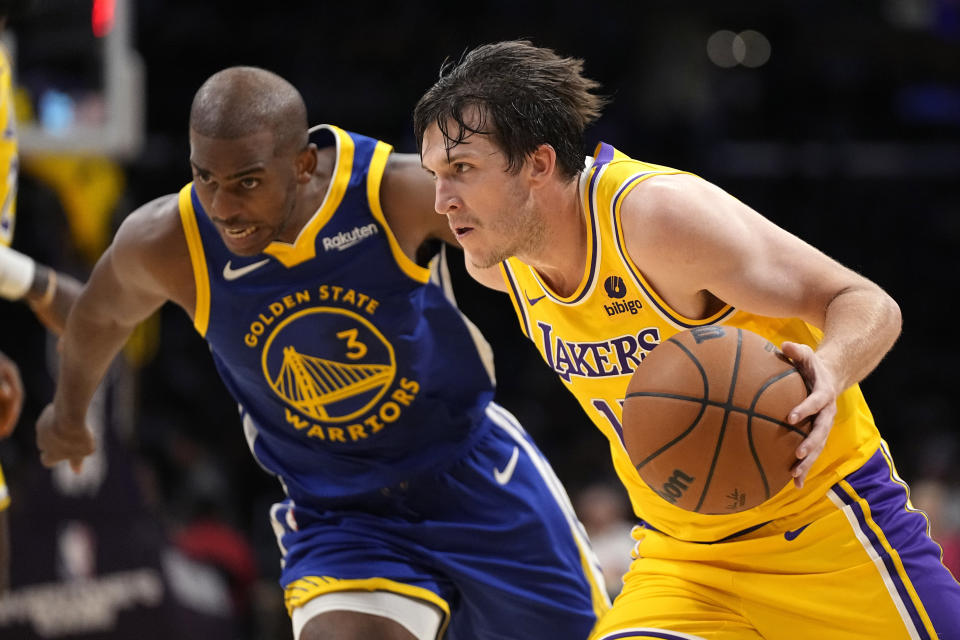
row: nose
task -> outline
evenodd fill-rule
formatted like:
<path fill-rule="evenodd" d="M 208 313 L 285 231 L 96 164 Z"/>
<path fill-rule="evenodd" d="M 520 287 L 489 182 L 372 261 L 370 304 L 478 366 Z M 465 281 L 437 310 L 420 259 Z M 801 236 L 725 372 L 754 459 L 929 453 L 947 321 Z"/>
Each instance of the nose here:
<path fill-rule="evenodd" d="M 435 183 L 435 209 L 437 213 L 444 215 L 457 211 L 462 205 L 462 201 L 452 188 L 449 182 L 438 177 Z"/>
<path fill-rule="evenodd" d="M 229 222 L 233 219 L 242 215 L 241 200 L 231 194 L 228 189 L 220 188 L 214 188 L 210 197 L 208 211 L 213 218 L 225 222 Z"/>

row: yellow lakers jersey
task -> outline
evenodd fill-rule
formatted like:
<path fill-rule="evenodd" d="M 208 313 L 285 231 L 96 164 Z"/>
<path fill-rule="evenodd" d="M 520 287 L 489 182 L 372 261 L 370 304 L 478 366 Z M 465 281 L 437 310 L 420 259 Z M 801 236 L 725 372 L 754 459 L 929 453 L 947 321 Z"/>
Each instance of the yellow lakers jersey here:
<path fill-rule="evenodd" d="M 715 541 L 800 510 L 809 505 L 846 474 L 860 467 L 880 445 L 880 436 L 858 386 L 852 387 L 839 396 L 837 417 L 826 446 L 808 475 L 802 490 L 791 484 L 754 509 L 735 514 L 709 515 L 687 511 L 674 506 L 645 484 L 631 463 L 622 442 L 622 403 L 631 374 L 653 348 L 677 332 L 699 325 L 719 324 L 743 328 L 760 334 L 778 346 L 786 340 L 816 346 L 822 333 L 799 319 L 764 317 L 725 307 L 708 318 L 692 319 L 675 312 L 657 293 L 628 254 L 623 240 L 620 208 L 626 194 L 650 176 L 685 172 L 632 159 L 605 144 L 600 144 L 590 167 L 581 176 L 580 188 L 588 239 L 588 256 L 581 282 L 572 295 L 565 297 L 555 294 L 532 267 L 512 257 L 500 265 L 523 331 L 609 441 L 614 466 L 631 499 L 636 514 L 653 527 L 682 540 Z"/>
<path fill-rule="evenodd" d="M 12 241 L 14 225 L 18 163 L 14 108 L 12 90 L 12 72 L 9 58 L 5 50 L 0 45 L 0 170 L 3 176 L 0 182 L 0 244 L 9 246 Z"/>

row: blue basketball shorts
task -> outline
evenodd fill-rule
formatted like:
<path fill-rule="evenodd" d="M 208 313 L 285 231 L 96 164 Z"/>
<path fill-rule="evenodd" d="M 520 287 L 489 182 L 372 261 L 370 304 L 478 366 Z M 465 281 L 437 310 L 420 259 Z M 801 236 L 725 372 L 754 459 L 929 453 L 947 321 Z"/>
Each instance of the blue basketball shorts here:
<path fill-rule="evenodd" d="M 609 606 L 599 569 L 588 541 L 565 492 L 545 458 L 512 415 L 492 402 L 486 409 L 486 432 L 463 458 L 441 465 L 434 471 L 362 497 L 334 510 L 321 510 L 285 501 L 273 506 L 271 514 L 283 557 L 282 583 L 289 612 L 320 595 L 343 591 L 389 591 L 433 605 L 444 613 L 440 636 L 449 640 L 501 640 L 507 638 L 555 640 L 586 640 L 597 619 Z"/>
<path fill-rule="evenodd" d="M 726 541 L 711 544 L 680 541 L 645 527 L 635 528 L 635 560 L 626 576 L 624 589 L 596 628 L 593 640 L 659 639 L 712 640 L 792 640 L 800 638 L 826 638 L 832 640 L 960 640 L 960 586 L 941 562 L 941 548 L 929 537 L 926 517 L 909 503 L 907 486 L 897 475 L 884 444 L 861 468 L 842 479 L 809 509 Z"/>

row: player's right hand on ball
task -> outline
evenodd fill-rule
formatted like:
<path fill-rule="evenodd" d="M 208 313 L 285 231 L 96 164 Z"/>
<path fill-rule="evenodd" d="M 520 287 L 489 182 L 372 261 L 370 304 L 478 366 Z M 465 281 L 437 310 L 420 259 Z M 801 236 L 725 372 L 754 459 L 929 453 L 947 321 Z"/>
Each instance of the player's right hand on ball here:
<path fill-rule="evenodd" d="M 77 473 L 81 471 L 83 459 L 95 451 L 95 443 L 92 431 L 82 422 L 72 424 L 57 419 L 55 407 L 52 402 L 42 412 L 36 424 L 36 438 L 42 464 L 47 467 L 51 467 L 63 460 L 68 460 L 73 471 Z"/>

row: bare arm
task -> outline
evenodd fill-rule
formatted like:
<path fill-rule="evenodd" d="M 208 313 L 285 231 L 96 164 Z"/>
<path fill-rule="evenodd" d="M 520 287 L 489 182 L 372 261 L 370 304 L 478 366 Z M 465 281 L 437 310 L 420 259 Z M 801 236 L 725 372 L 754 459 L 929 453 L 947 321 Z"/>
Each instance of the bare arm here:
<path fill-rule="evenodd" d="M 37 263 L 30 257 L 14 249 L 0 245 L 0 297 L 13 301 L 22 300 L 27 302 L 41 321 L 52 331 L 58 335 L 62 333 L 67 315 L 82 286 L 76 279 L 42 264 Z"/>
<path fill-rule="evenodd" d="M 445 217 L 435 212 L 434 205 L 435 191 L 432 177 L 421 167 L 419 155 L 393 153 L 389 158 L 381 184 L 381 201 L 385 216 L 401 247 L 409 258 L 415 259 L 417 250 L 426 240 L 437 238 L 457 247 L 458 245 Z"/>
<path fill-rule="evenodd" d="M 798 448 L 798 457 L 804 459 L 794 470 L 799 485 L 824 446 L 836 412 L 835 397 L 870 373 L 894 344 L 901 327 L 900 309 L 894 300 L 873 282 L 845 267 L 768 220 L 712 184 L 690 175 L 654 177 L 627 195 L 623 209 L 624 233 L 629 253 L 663 298 L 675 309 L 691 317 L 704 317 L 724 302 L 753 313 L 777 317 L 797 317 L 825 331 L 816 352 L 803 345 L 784 343 L 782 351 L 794 361 L 812 386 L 811 395 L 790 413 L 792 423 L 818 413 L 812 433 Z"/>
<path fill-rule="evenodd" d="M 33 281 L 25 299 L 37 317 L 49 330 L 58 335 L 62 334 L 65 328 L 67 316 L 83 287 L 82 283 L 69 275 L 42 264 L 37 264 Z"/>
<path fill-rule="evenodd" d="M 58 335 L 62 332 L 67 315 L 82 286 L 77 280 L 65 274 L 58 273 L 49 267 L 35 263 L 30 257 L 0 244 L 0 297 L 12 300 L 25 300 L 44 324 Z M 17 365 L 0 352 L 0 439 L 9 436 L 16 425 L 23 403 L 24 390 Z"/>
<path fill-rule="evenodd" d="M 180 227 L 175 197 L 166 197 L 143 206 L 128 217 L 120 227 L 111 245 L 99 260 L 68 317 L 62 343 L 59 377 L 53 403 L 45 409 L 37 424 L 37 440 L 42 462 L 49 466 L 67 458 L 76 470 L 84 457 L 93 451 L 93 439 L 85 424 L 85 418 L 90 400 L 110 364 L 136 326 L 168 299 L 185 300 L 193 291 L 183 291 L 184 275 L 190 268 L 184 236 Z"/>

